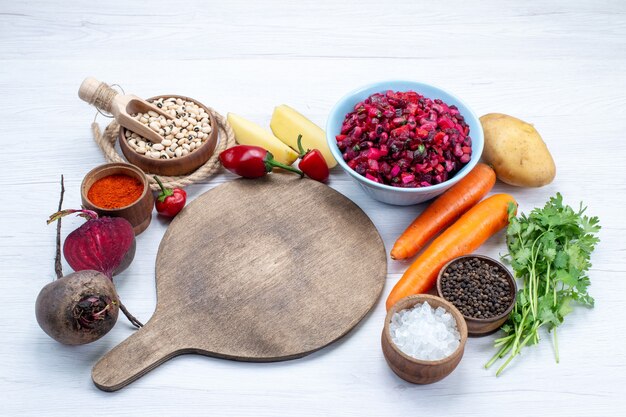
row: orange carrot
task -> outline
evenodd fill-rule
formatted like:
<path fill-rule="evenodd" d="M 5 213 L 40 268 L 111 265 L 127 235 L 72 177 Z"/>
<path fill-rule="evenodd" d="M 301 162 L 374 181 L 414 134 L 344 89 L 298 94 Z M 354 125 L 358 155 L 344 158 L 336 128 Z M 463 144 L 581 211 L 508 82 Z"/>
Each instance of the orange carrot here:
<path fill-rule="evenodd" d="M 403 297 L 428 291 L 436 281 L 439 270 L 449 261 L 458 256 L 469 254 L 475 250 L 491 236 L 503 228 L 508 224 L 508 209 L 509 203 L 517 204 L 514 198 L 507 194 L 496 194 L 482 201 L 472 208 L 438 237 L 431 244 L 415 261 L 406 271 L 388 296 L 386 304 L 387 310 Z"/>
<path fill-rule="evenodd" d="M 456 184 L 440 196 L 413 221 L 396 241 L 391 251 L 391 258 L 399 260 L 414 256 L 431 238 L 454 222 L 457 218 L 479 202 L 491 189 L 495 185 L 496 175 L 492 168 L 479 162 L 475 168 Z"/>

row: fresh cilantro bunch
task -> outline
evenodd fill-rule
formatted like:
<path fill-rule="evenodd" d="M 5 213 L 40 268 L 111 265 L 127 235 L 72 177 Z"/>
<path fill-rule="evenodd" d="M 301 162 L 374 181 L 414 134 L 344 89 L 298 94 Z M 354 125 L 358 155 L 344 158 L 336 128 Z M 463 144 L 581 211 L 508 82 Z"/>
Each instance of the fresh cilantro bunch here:
<path fill-rule="evenodd" d="M 508 357 L 495 375 L 499 375 L 524 346 L 539 343 L 539 329 L 544 326 L 553 333 L 557 364 L 559 360 L 556 329 L 563 321 L 565 316 L 572 311 L 571 303 L 575 302 L 593 308 L 594 300 L 588 293 L 590 281 L 586 273 L 591 266 L 590 256 L 599 240 L 596 235 L 600 229 L 598 217 L 583 216 L 586 209 L 581 206 L 577 212 L 568 206 L 563 206 L 562 195 L 558 193 L 541 208 L 536 208 L 527 216 L 523 214 L 516 218 L 514 205 L 509 206 L 509 225 L 507 229 L 507 243 L 509 254 L 504 257 L 509 260 L 517 278 L 523 279 L 523 289 L 519 290 L 516 303 L 506 323 L 502 326 L 505 336 L 496 340 L 495 345 L 500 350 L 484 367 L 489 367 L 500 358 Z"/>

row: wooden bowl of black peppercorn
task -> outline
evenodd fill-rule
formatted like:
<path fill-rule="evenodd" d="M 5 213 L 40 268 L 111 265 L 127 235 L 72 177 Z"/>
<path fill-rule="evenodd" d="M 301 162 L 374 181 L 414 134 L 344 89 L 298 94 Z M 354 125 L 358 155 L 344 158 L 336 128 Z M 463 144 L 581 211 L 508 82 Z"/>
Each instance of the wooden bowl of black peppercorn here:
<path fill-rule="evenodd" d="M 502 326 L 507 319 L 515 304 L 517 286 L 513 276 L 503 264 L 492 258 L 480 255 L 467 255 L 453 259 L 441 268 L 437 281 L 437 292 L 439 296 L 452 303 L 462 314 L 467 324 L 469 336 L 482 336 L 492 333 Z"/>

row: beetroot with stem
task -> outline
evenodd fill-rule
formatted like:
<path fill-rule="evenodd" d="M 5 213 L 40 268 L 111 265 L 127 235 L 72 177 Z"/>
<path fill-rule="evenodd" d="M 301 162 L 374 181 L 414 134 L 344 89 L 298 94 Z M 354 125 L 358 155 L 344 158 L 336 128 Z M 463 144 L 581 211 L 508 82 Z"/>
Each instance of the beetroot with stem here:
<path fill-rule="evenodd" d="M 101 273 L 93 270 L 84 270 L 61 277 L 45 286 L 38 295 L 36 303 L 36 320 L 45 333 L 60 343 L 71 345 L 77 345 L 89 343 L 99 339 L 111 330 L 117 321 L 119 310 L 119 302 L 115 288 L 111 280 Z"/>
<path fill-rule="evenodd" d="M 60 343 L 71 345 L 85 344 L 97 340 L 106 334 L 116 323 L 119 311 L 117 294 L 112 282 L 103 274 L 97 271 L 87 270 L 63 276 L 61 260 L 61 225 L 60 220 L 57 225 L 56 242 L 55 270 L 57 279 L 43 288 L 39 294 L 36 303 L 36 320 L 45 333 Z M 64 192 L 63 175 L 61 181 L 61 194 L 59 204 L 59 211 L 62 206 Z"/>
<path fill-rule="evenodd" d="M 126 256 L 134 247 L 135 236 L 131 224 L 126 220 L 120 217 L 99 217 L 97 213 L 91 210 L 76 210 L 71 209 L 59 211 L 50 216 L 48 224 L 67 215 L 76 214 L 87 219 L 85 223 L 67 236 L 63 246 L 63 253 L 69 265 L 76 271 L 90 269 L 99 271 L 111 278 Z"/>
<path fill-rule="evenodd" d="M 48 223 L 56 221 L 69 214 L 76 214 L 87 219 L 87 222 L 69 234 L 66 239 L 63 246 L 63 253 L 68 263 L 75 271 L 94 270 L 101 272 L 112 281 L 113 274 L 128 260 L 127 255 L 134 256 L 135 246 L 135 237 L 132 227 L 128 221 L 119 217 L 99 217 L 96 212 L 89 210 L 76 210 L 71 209 L 59 211 L 50 216 Z M 120 302 L 119 307 L 133 325 L 137 327 L 142 327 L 141 323 L 131 314 L 127 311 L 124 305 Z"/>

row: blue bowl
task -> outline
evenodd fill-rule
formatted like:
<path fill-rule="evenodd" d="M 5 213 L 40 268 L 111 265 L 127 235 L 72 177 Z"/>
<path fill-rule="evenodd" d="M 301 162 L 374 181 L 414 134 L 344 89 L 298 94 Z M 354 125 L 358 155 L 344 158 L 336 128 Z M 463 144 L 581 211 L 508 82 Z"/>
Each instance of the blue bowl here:
<path fill-rule="evenodd" d="M 328 118 L 326 129 L 327 142 L 332 154 L 338 163 L 363 190 L 371 197 L 382 202 L 395 205 L 413 205 L 429 200 L 441 194 L 460 180 L 475 167 L 481 156 L 484 145 L 484 135 L 479 119 L 471 109 L 460 99 L 454 95 L 442 89 L 429 84 L 418 82 L 398 80 L 394 81 L 383 81 L 364 86 L 349 93 L 339 100 L 332 109 Z M 378 183 L 368 179 L 350 168 L 344 160 L 342 154 L 337 145 L 336 136 L 340 134 L 341 127 L 346 115 L 353 110 L 355 105 L 375 93 L 388 90 L 401 91 L 411 90 L 432 99 L 440 99 L 449 105 L 456 105 L 469 127 L 472 140 L 472 153 L 470 161 L 453 177 L 442 183 L 426 187 L 416 188 L 400 188 Z"/>

